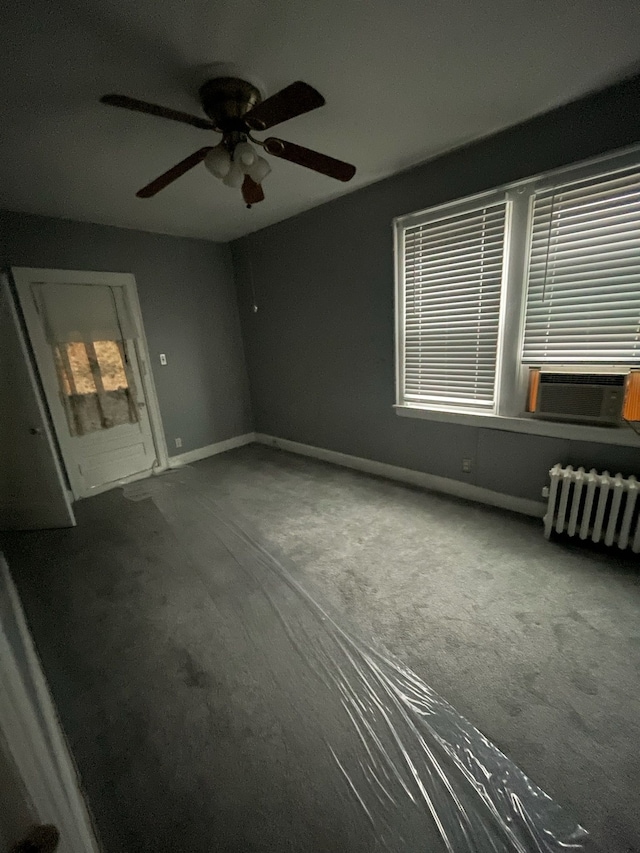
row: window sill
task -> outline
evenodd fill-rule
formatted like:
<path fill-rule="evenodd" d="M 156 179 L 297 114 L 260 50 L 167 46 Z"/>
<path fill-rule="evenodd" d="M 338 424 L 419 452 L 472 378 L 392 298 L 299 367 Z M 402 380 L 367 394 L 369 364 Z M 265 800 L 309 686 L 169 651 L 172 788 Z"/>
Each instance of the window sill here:
<path fill-rule="evenodd" d="M 640 448 L 640 436 L 636 435 L 631 428 L 604 427 L 539 420 L 531 417 L 508 417 L 488 414 L 431 410 L 407 405 L 395 405 L 396 414 L 403 417 L 410 417 L 445 423 L 454 423 L 483 428 L 503 430 L 528 434 L 559 438 L 576 441 L 584 441 Z"/>

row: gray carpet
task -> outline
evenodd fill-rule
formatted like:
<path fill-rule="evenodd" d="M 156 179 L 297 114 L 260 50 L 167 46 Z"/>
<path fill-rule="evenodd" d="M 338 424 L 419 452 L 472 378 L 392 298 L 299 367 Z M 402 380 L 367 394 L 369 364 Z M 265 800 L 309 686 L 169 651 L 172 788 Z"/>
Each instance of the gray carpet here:
<path fill-rule="evenodd" d="M 240 510 L 275 548 L 291 559 L 304 586 L 317 591 L 346 622 L 396 655 L 486 734 L 536 782 L 589 829 L 605 851 L 640 850 L 640 820 L 635 813 L 640 776 L 637 754 L 640 702 L 640 597 L 636 562 L 558 542 L 545 542 L 538 522 L 419 491 L 264 448 L 250 447 L 197 464 L 211 497 Z M 242 731 L 241 721 L 227 715 L 238 695 L 230 695 L 220 651 L 201 647 L 200 616 L 214 622 L 220 613 L 187 566 L 175 571 L 183 551 L 155 505 L 148 501 L 131 502 L 115 491 L 78 505 L 79 529 L 8 537 L 4 546 L 108 852 L 124 850 L 373 850 L 374 844 L 345 819 L 319 778 L 310 786 L 304 774 L 288 776 L 269 806 L 278 817 L 257 813 L 274 778 L 273 766 L 293 766 L 276 731 Z M 209 750 L 204 757 L 188 737 L 176 741 L 176 724 L 202 732 L 210 722 L 197 691 L 218 699 Z M 319 746 L 303 724 L 298 741 L 301 760 L 313 764 Z M 244 603 L 249 592 L 230 574 L 220 588 Z M 238 760 L 238 741 L 251 742 L 250 765 Z M 192 719 L 175 720 L 174 708 L 191 708 Z M 211 788 L 209 766 L 226 786 Z M 235 669 L 246 674 L 255 663 L 248 658 Z M 203 814 L 214 844 L 203 840 Z M 148 584 L 149 572 L 162 575 L 162 584 Z M 246 695 L 252 682 L 239 680 Z M 229 645 L 242 639 L 224 635 Z"/>

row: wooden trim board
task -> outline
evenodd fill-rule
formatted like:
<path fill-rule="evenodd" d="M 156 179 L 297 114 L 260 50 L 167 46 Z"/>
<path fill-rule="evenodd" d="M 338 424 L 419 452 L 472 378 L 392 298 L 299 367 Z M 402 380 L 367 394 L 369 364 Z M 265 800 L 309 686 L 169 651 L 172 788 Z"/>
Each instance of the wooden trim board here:
<path fill-rule="evenodd" d="M 255 434 L 253 432 L 237 436 L 174 456 L 169 457 L 169 467 L 172 468 L 180 467 L 227 451 L 242 446 L 255 442 Z"/>

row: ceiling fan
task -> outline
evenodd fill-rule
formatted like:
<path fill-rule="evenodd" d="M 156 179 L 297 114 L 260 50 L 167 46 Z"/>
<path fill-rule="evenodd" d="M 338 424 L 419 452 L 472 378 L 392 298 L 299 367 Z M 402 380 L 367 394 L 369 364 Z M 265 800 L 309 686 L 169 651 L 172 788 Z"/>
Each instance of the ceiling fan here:
<path fill-rule="evenodd" d="M 344 182 L 348 181 L 355 175 L 355 166 L 276 137 L 259 140 L 252 135 L 252 131 L 263 131 L 292 118 L 323 106 L 326 100 L 314 88 L 298 80 L 263 101 L 259 88 L 245 80 L 235 77 L 216 77 L 205 82 L 199 90 L 200 101 L 208 119 L 181 112 L 122 95 L 111 94 L 101 97 L 101 103 L 185 123 L 201 129 L 222 133 L 222 139 L 217 145 L 202 147 L 135 193 L 140 198 L 150 198 L 204 160 L 207 169 L 229 187 L 240 188 L 247 207 L 264 200 L 262 182 L 271 170 L 268 161 L 257 153 L 251 143 L 260 147 L 268 154 L 297 164 Z"/>

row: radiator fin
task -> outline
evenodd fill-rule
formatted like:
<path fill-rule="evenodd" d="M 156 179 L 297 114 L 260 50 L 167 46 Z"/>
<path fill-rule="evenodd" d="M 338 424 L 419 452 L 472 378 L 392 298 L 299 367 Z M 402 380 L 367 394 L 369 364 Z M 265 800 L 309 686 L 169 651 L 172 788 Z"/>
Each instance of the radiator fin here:
<path fill-rule="evenodd" d="M 640 553 L 640 483 L 635 476 L 624 477 L 620 472 L 613 476 L 607 471 L 599 473 L 593 469 L 587 472 L 583 467 L 576 468 L 557 464 L 550 471 L 549 503 L 545 517 L 545 535 L 548 539 L 553 531 L 579 537 L 583 540 L 590 539 L 594 542 L 601 542 L 610 547 L 615 545 L 622 550 L 630 548 L 633 553 Z"/>

